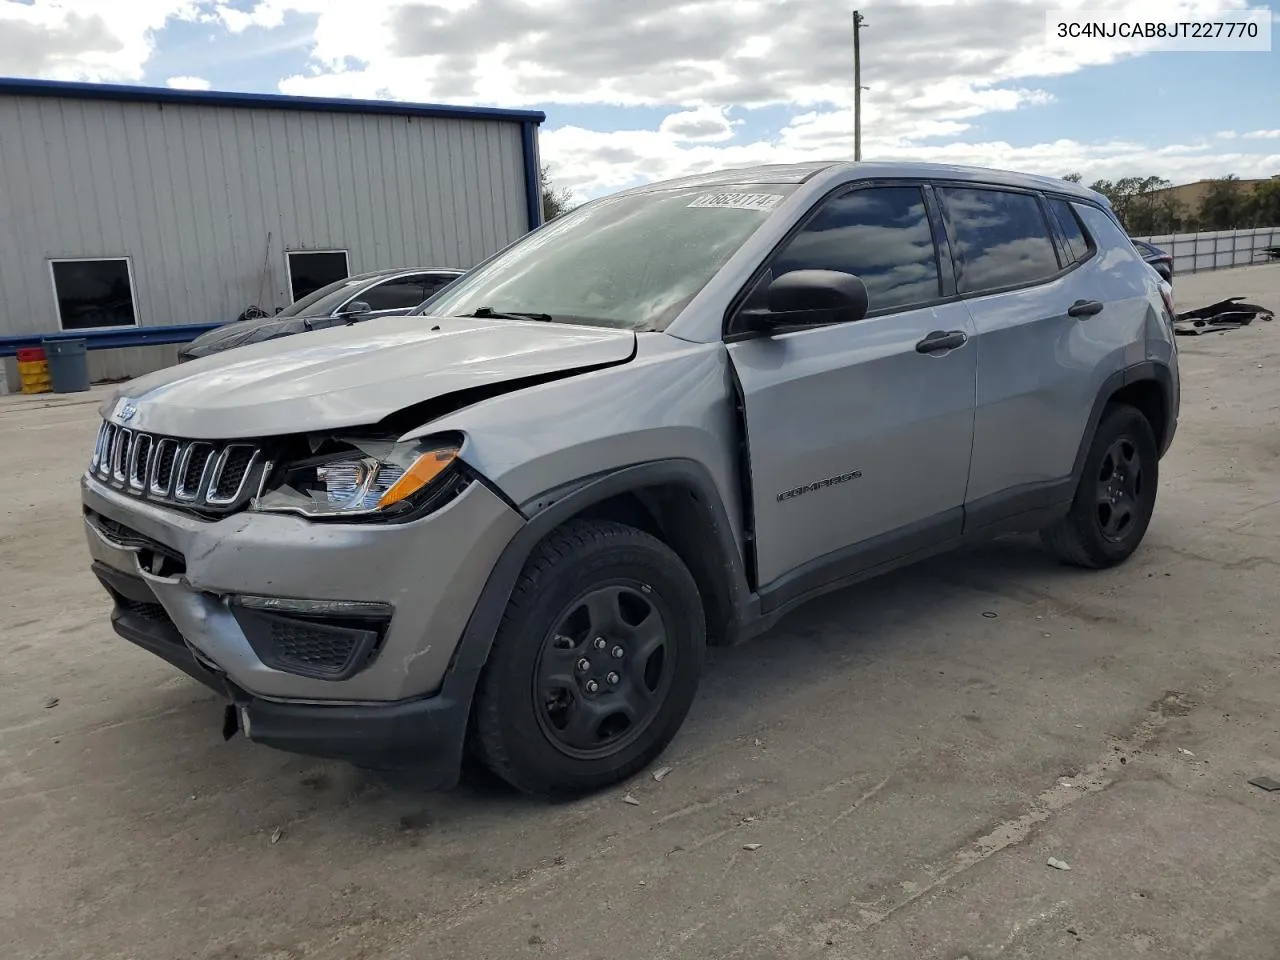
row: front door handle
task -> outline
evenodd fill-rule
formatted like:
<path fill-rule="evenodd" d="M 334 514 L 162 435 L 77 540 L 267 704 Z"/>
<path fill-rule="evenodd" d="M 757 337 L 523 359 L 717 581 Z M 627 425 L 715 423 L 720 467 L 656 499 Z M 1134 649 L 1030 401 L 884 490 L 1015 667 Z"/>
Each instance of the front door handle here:
<path fill-rule="evenodd" d="M 916 344 L 917 352 L 925 354 L 951 350 L 964 346 L 968 339 L 967 333 L 955 329 L 954 331 L 933 331 Z"/>
<path fill-rule="evenodd" d="M 1068 316 L 1075 318 L 1084 318 L 1096 315 L 1104 309 L 1104 305 L 1101 301 L 1087 300 L 1076 300 L 1067 311 Z"/>

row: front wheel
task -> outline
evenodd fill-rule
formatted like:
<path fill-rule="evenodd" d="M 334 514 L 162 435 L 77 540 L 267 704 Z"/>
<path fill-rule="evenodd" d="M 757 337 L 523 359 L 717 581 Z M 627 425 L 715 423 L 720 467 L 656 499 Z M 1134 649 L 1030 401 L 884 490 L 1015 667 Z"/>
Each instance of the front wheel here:
<path fill-rule="evenodd" d="M 1124 404 L 1113 404 L 1106 409 L 1095 432 L 1070 511 L 1064 518 L 1041 532 L 1041 538 L 1049 550 L 1067 563 L 1096 570 L 1124 562 L 1141 543 L 1153 514 L 1158 484 L 1159 456 L 1151 424 L 1138 409 Z"/>
<path fill-rule="evenodd" d="M 676 734 L 693 702 L 705 653 L 705 626 L 702 601 L 693 578 L 678 556 L 661 541 L 635 528 L 606 521 L 573 521 L 548 536 L 528 560 L 509 602 L 477 690 L 474 718 L 474 744 L 485 765 L 518 789 L 544 796 L 584 794 L 627 778 L 654 760 Z"/>

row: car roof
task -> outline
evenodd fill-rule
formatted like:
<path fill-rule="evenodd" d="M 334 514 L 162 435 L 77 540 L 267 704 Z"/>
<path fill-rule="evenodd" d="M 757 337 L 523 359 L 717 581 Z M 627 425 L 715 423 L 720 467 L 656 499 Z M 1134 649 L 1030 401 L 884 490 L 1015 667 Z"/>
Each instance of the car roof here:
<path fill-rule="evenodd" d="M 772 164 L 723 169 L 639 186 L 623 192 L 641 193 L 702 186 L 712 187 L 734 184 L 801 184 L 819 177 L 832 181 L 862 179 L 898 178 L 947 179 L 1050 191 L 1097 201 L 1106 198 L 1085 186 L 1055 177 L 974 166 L 914 161 L 840 161 L 832 160 L 790 164 Z"/>
<path fill-rule="evenodd" d="M 461 268 L 443 267 L 399 267 L 370 271 L 349 275 L 346 279 L 352 281 L 358 281 L 388 277 L 401 274 L 430 273 L 460 274 L 464 272 Z"/>

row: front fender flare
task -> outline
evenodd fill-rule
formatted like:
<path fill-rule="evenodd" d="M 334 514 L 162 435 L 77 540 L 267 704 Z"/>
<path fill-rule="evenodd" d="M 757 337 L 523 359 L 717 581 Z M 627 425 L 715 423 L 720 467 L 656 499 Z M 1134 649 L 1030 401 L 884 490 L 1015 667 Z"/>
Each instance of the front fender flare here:
<path fill-rule="evenodd" d="M 747 582 L 741 550 L 735 541 L 729 515 L 709 471 L 694 459 L 674 458 L 635 464 L 562 485 L 529 500 L 519 508 L 528 520 L 510 541 L 490 573 L 460 639 L 444 680 L 442 693 L 467 703 L 468 712 L 475 686 L 516 583 L 530 555 L 547 534 L 588 507 L 624 493 L 634 493 L 653 487 L 676 486 L 688 488 L 708 514 L 726 574 L 732 607 L 745 618 L 755 599 Z"/>

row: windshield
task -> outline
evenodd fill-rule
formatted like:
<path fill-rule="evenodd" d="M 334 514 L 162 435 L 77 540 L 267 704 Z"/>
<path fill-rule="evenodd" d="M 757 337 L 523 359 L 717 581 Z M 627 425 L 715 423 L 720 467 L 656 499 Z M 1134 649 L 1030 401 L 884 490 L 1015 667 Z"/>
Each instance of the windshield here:
<path fill-rule="evenodd" d="M 420 309 L 431 316 L 463 316 L 488 307 L 496 314 L 540 314 L 553 321 L 645 330 L 663 330 L 767 218 L 796 185 L 756 184 L 744 186 L 685 188 L 607 198 L 587 204 L 532 233 L 490 261 L 456 281 Z"/>
<path fill-rule="evenodd" d="M 370 275 L 364 274 L 359 276 L 343 278 L 318 289 L 294 302 L 274 316 L 278 317 L 309 316 L 326 315 L 340 305 L 360 287 L 368 283 Z"/>

